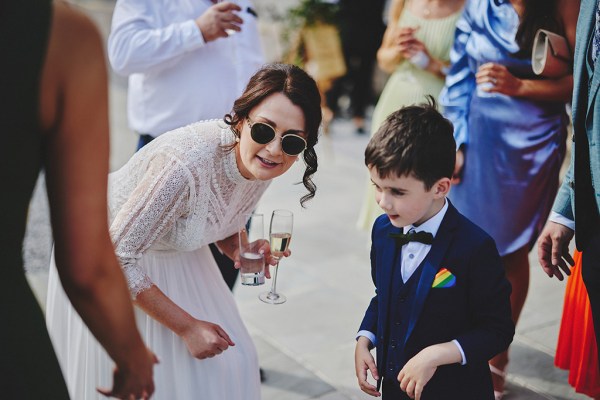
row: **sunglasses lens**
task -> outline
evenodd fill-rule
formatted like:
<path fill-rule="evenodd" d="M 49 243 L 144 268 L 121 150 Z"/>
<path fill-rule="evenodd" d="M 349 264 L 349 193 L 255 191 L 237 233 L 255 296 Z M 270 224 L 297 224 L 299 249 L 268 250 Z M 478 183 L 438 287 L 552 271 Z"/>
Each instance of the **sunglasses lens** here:
<path fill-rule="evenodd" d="M 288 134 L 283 137 L 282 142 L 282 149 L 286 154 L 295 156 L 299 154 L 306 149 L 306 143 L 304 139 L 296 135 Z"/>
<path fill-rule="evenodd" d="M 252 125 L 251 130 L 251 136 L 253 140 L 257 143 L 262 144 L 266 144 L 270 142 L 274 139 L 275 135 L 275 131 L 269 126 L 259 122 L 257 122 Z"/>

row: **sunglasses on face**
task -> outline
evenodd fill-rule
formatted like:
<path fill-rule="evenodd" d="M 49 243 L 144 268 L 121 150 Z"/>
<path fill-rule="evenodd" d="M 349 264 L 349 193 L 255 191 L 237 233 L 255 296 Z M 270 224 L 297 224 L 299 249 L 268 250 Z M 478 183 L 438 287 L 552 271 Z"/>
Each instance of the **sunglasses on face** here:
<path fill-rule="evenodd" d="M 259 144 L 267 144 L 276 139 L 276 130 L 271 126 L 262 122 L 252 122 L 249 117 L 246 117 L 252 139 Z M 303 152 L 307 147 L 307 141 L 301 136 L 294 133 L 286 133 L 284 132 L 280 138 L 282 151 L 289 156 L 296 156 Z"/>

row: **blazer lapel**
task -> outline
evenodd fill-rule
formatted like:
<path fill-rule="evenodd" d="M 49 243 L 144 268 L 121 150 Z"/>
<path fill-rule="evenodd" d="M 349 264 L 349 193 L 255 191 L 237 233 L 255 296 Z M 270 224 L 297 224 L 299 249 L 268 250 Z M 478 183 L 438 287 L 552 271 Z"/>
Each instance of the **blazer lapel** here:
<path fill-rule="evenodd" d="M 418 284 L 412 310 L 410 316 L 407 329 L 407 333 L 405 337 L 405 344 L 412 333 L 422 311 L 425 301 L 433 283 L 435 276 L 439 269 L 443 258 L 452 240 L 453 232 L 457 222 L 458 215 L 456 210 L 450 202 L 448 209 L 432 245 L 432 247 L 423 262 L 421 274 Z"/>
<path fill-rule="evenodd" d="M 391 227 L 385 235 L 382 242 L 383 244 L 381 254 L 381 260 L 377 259 L 377 268 L 382 268 L 379 278 L 379 282 L 385 282 L 385 287 L 382 288 L 378 283 L 378 287 L 380 291 L 379 296 L 390 299 L 392 298 L 393 290 L 394 271 L 396 262 L 396 257 L 399 257 L 400 250 L 396 248 L 395 239 L 389 237 L 389 233 L 397 233 L 402 230 L 394 227 L 390 225 Z M 383 306 L 385 307 L 382 311 L 384 316 L 389 314 L 389 301 Z M 401 272 L 397 270 L 397 274 L 401 274 Z M 384 320 L 388 321 L 389 317 Z"/>

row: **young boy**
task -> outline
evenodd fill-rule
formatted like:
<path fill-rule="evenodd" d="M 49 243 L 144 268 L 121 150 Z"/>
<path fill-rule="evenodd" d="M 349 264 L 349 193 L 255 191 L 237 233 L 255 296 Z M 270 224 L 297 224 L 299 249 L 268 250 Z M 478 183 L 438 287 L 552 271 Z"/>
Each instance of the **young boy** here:
<path fill-rule="evenodd" d="M 435 108 L 435 102 L 430 98 L 430 104 L 406 107 L 390 115 L 369 143 L 365 152 L 365 161 L 376 189 L 376 200 L 385 213 L 376 219 L 372 230 L 371 271 L 377 293 L 368 306 L 357 336 L 355 367 L 360 389 L 373 396 L 383 395 L 383 400 L 414 399 L 432 400 L 447 399 L 476 400 L 495 399 L 487 360 L 508 347 L 514 335 L 509 299 L 511 288 L 507 280 L 493 239 L 457 211 L 447 199 L 455 163 L 455 144 L 452 125 Z M 367 370 L 377 381 L 377 387 L 367 382 Z M 369 351 L 377 347 L 377 364 Z"/>

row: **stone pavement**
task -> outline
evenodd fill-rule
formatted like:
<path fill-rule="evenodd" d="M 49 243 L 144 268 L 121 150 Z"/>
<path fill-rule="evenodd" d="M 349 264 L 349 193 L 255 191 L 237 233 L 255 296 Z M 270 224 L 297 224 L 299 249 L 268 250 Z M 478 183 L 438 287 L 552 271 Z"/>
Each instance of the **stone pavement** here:
<path fill-rule="evenodd" d="M 287 208 L 295 213 L 295 222 L 291 257 L 282 260 L 276 287 L 289 298 L 285 304 L 275 306 L 264 304 L 257 299 L 258 293 L 269 288 L 270 280 L 262 287 L 236 287 L 235 294 L 241 312 L 258 348 L 260 363 L 268 377 L 262 388 L 262 398 L 266 400 L 290 400 L 319 399 L 323 400 L 368 399 L 357 387 L 353 364 L 354 335 L 373 292 L 368 257 L 368 233 L 356 230 L 355 225 L 367 178 L 366 169 L 363 165 L 363 152 L 369 137 L 354 134 L 350 121 L 335 119 L 328 136 L 322 137 L 318 146 L 319 168 L 314 180 L 318 188 L 316 197 L 303 210 L 299 205 L 299 198 L 305 193 L 301 181 L 303 163 L 297 163 L 289 173 L 274 181 L 256 210 L 268 216 L 274 208 Z M 508 392 L 505 399 L 584 399 L 588 397 L 576 394 L 567 383 L 567 373 L 552 366 L 561 313 L 564 283 L 545 277 L 532 252 L 530 294 L 524 309 L 511 350 L 511 361 L 508 371 Z M 38 187 L 31 207 L 30 220 L 25 249 L 26 265 L 31 282 L 43 303 L 51 239 L 48 223 L 45 195 Z M 111 118 L 111 169 L 120 167 L 134 151 L 136 136 L 126 128 L 126 79 L 112 75 L 110 84 Z M 84 7 L 106 33 L 110 22 L 110 1 L 82 1 Z"/>

